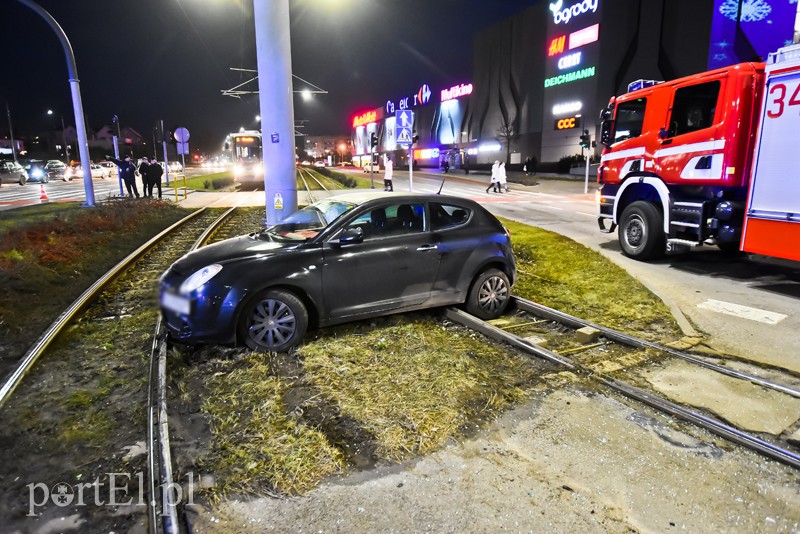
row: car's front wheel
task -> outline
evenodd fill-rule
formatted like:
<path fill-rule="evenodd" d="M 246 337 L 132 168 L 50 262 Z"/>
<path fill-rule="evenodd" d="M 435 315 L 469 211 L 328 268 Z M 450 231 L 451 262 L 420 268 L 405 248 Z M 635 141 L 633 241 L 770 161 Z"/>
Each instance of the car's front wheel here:
<path fill-rule="evenodd" d="M 300 343 L 304 336 L 308 325 L 308 313 L 305 306 L 299 298 L 290 292 L 278 289 L 271 289 L 258 294 L 253 300 L 248 303 L 243 311 L 240 322 L 240 337 L 248 347 L 256 351 L 284 352 Z"/>
<path fill-rule="evenodd" d="M 20 176 L 19 181 L 18 180 L 19 185 L 24 186 L 27 180 L 24 176 Z"/>
<path fill-rule="evenodd" d="M 509 280 L 505 273 L 497 269 L 490 269 L 477 276 L 472 285 L 466 303 L 466 310 L 471 314 L 481 319 L 486 320 L 497 318 L 504 312 L 508 305 L 511 297 Z"/>

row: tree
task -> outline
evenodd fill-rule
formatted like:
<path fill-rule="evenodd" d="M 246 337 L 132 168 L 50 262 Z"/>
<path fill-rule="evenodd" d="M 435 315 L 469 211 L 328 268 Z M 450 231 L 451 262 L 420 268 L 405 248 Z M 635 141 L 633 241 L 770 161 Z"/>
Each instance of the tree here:
<path fill-rule="evenodd" d="M 505 144 L 506 148 L 506 165 L 510 165 L 510 159 L 511 147 L 512 141 L 518 140 L 519 135 L 513 125 L 505 115 L 500 120 L 496 138 L 501 144 Z"/>

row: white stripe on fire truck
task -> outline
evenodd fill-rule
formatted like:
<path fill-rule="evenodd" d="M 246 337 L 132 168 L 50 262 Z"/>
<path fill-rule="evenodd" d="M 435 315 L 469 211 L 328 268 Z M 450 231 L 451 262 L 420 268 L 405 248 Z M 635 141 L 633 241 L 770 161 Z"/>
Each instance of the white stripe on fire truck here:
<path fill-rule="evenodd" d="M 710 141 L 679 146 L 662 149 L 656 151 L 654 157 L 657 158 L 690 153 L 713 151 L 722 150 L 725 146 L 725 139 L 722 140 Z"/>
<path fill-rule="evenodd" d="M 640 156 L 645 154 L 645 147 L 637 147 L 639 148 L 634 148 L 611 153 L 602 155 L 601 162 L 611 161 L 613 160 L 622 159 L 635 156 Z"/>

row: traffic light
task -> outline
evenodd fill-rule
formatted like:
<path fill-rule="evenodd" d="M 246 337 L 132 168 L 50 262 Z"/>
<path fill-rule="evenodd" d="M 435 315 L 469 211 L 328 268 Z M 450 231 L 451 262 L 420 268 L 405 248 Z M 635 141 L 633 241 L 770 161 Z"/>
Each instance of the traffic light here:
<path fill-rule="evenodd" d="M 585 129 L 580 137 L 580 146 L 584 148 L 589 148 L 590 146 L 590 139 L 589 130 Z"/>
<path fill-rule="evenodd" d="M 378 145 L 378 139 L 377 134 L 373 132 L 374 133 L 371 133 L 370 141 L 370 145 L 372 149 L 375 149 Z"/>
<path fill-rule="evenodd" d="M 412 141 L 413 144 L 416 144 L 419 140 L 419 136 L 416 132 L 416 130 L 413 130 Z"/>

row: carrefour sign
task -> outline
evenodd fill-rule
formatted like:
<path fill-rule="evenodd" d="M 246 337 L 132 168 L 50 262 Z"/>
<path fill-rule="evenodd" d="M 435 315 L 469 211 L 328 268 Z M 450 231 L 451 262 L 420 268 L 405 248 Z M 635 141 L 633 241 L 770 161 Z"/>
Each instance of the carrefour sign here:
<path fill-rule="evenodd" d="M 552 3 L 548 6 L 553 14 L 555 24 L 559 24 L 561 23 L 568 24 L 571 20 L 589 12 L 596 13 L 599 4 L 599 0 L 584 0 L 575 4 L 570 7 L 563 7 L 565 1 L 561 0 L 558 0 L 554 3 Z"/>

